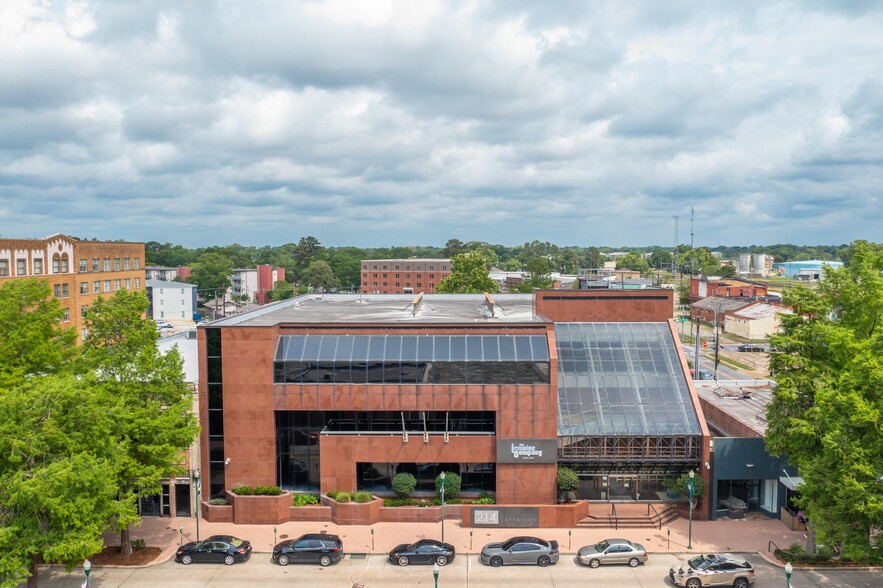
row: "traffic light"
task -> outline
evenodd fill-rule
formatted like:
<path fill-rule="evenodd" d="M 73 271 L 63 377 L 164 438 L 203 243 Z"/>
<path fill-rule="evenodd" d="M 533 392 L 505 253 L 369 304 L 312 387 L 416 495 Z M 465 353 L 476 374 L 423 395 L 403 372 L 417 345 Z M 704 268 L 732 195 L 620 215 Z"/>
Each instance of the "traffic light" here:
<path fill-rule="evenodd" d="M 709 342 L 705 341 L 703 343 L 703 347 L 706 351 L 708 348 L 708 343 Z"/>

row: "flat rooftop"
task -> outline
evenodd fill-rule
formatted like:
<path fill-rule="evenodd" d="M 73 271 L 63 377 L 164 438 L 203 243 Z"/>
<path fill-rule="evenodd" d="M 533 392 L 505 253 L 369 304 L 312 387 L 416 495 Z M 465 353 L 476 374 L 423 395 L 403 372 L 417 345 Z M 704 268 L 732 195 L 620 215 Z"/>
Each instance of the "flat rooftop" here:
<path fill-rule="evenodd" d="M 533 294 L 493 294 L 494 310 L 492 315 L 483 294 L 424 294 L 422 303 L 415 312 L 413 303 L 416 295 L 346 294 L 304 295 L 303 296 L 263 306 L 258 309 L 211 322 L 212 327 L 244 326 L 253 327 L 265 327 L 283 324 L 360 323 L 413 323 L 417 324 L 458 323 L 473 323 L 496 324 L 533 322 L 538 324 L 547 322 L 533 315 Z"/>
<path fill-rule="evenodd" d="M 760 435 L 764 437 L 767 426 L 766 413 L 767 405 L 771 402 L 773 382 L 768 380 L 710 381 L 697 380 L 693 382 L 699 397 L 721 411 Z M 721 423 L 709 423 L 716 429 L 720 429 Z"/>

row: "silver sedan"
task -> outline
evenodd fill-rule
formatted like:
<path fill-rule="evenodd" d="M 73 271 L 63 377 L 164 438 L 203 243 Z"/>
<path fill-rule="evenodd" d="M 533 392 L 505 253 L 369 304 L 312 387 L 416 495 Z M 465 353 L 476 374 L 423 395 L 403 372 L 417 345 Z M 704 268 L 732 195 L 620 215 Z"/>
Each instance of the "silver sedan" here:
<path fill-rule="evenodd" d="M 491 543 L 484 546 L 480 555 L 481 563 L 495 567 L 503 565 L 537 565 L 544 567 L 552 563 L 557 563 L 560 557 L 559 547 L 557 541 L 548 541 L 534 537 L 515 537 L 501 543 Z"/>
<path fill-rule="evenodd" d="M 578 552 L 578 559 L 581 564 L 596 568 L 603 564 L 623 564 L 627 563 L 632 567 L 636 567 L 641 563 L 645 563 L 648 558 L 647 550 L 641 545 L 619 538 L 605 539 L 592 546 L 582 547 Z"/>

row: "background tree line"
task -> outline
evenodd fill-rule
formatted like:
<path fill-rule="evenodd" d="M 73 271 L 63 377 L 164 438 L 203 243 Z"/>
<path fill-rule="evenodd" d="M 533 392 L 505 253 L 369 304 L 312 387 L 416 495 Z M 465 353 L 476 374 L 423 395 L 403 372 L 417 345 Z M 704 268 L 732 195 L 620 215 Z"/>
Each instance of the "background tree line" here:
<path fill-rule="evenodd" d="M 488 267 L 506 271 L 526 271 L 531 278 L 527 290 L 535 286 L 541 287 L 550 273 L 576 274 L 582 269 L 601 268 L 607 259 L 605 255 L 619 250 L 628 254 L 617 259 L 617 269 L 630 269 L 646 273 L 670 270 L 673 254 L 671 248 L 657 246 L 633 247 L 562 246 L 536 240 L 515 246 L 451 239 L 442 247 L 424 246 L 407 246 L 374 248 L 342 247 L 325 247 L 314 236 L 305 236 L 296 243 L 259 247 L 236 244 L 189 249 L 179 245 L 151 241 L 145 244 L 147 264 L 171 267 L 185 266 L 194 268 L 191 281 L 204 291 L 223 290 L 230 286 L 229 276 L 235 268 L 252 268 L 258 265 L 268 264 L 286 269 L 286 280 L 291 289 L 280 283 L 277 297 L 283 298 L 307 287 L 323 290 L 341 289 L 348 291 L 357 289 L 361 283 L 360 262 L 364 259 L 413 258 L 450 258 L 472 252 L 480 252 Z M 718 252 L 725 259 L 737 259 L 740 253 L 762 252 L 773 255 L 775 262 L 815 259 L 848 261 L 852 250 L 849 245 L 833 245 L 799 246 L 788 243 L 766 246 L 691 248 L 688 244 L 677 247 L 678 264 L 682 273 L 730 276 L 735 270 L 720 266 L 720 259 L 711 253 Z"/>

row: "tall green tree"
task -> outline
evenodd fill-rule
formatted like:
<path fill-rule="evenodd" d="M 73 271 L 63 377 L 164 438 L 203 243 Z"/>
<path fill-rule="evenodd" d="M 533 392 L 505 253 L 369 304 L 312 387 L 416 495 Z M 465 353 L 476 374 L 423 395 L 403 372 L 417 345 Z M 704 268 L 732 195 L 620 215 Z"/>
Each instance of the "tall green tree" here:
<path fill-rule="evenodd" d="M 107 301 L 100 297 L 85 312 L 85 321 L 90 333 L 84 343 L 84 361 L 88 369 L 86 380 L 113 400 L 112 410 L 123 459 L 115 476 L 118 508 L 114 523 L 120 532 L 122 555 L 131 554 L 130 525 L 140 523 L 137 505 L 139 497 L 158 494 L 161 490 L 161 480 L 182 473 L 182 454 L 194 441 L 199 429 L 193 410 L 193 394 L 184 379 L 183 362 L 176 349 L 161 354 L 157 346 L 157 333 L 151 322 L 141 318 L 148 307 L 148 299 L 139 292 L 120 291 Z"/>
<path fill-rule="evenodd" d="M 29 588 L 38 586 L 38 565 L 41 561 L 63 563 L 69 569 L 103 548 L 102 534 L 117 511 L 115 479 L 120 461 L 113 414 L 106 396 L 83 379 L 70 374 L 55 374 L 31 377 L 15 388 L 0 390 L 0 587 L 13 588 L 26 579 Z"/>
<path fill-rule="evenodd" d="M 25 376 L 58 372 L 67 368 L 76 354 L 75 346 L 77 335 L 74 330 L 60 327 L 59 323 L 63 317 L 63 310 L 57 300 L 51 297 L 52 291 L 48 283 L 35 279 L 7 281 L 0 289 L 0 386 L 18 383 Z"/>
<path fill-rule="evenodd" d="M 511 287 L 511 292 L 531 293 L 534 288 L 550 288 L 553 284 L 551 277 L 551 264 L 547 258 L 543 257 L 536 257 L 529 260 L 526 264 L 526 273 L 525 278 L 522 282 Z"/>
<path fill-rule="evenodd" d="M 451 263 L 451 274 L 440 282 L 436 288 L 436 292 L 443 293 L 480 293 L 484 292 L 493 293 L 500 291 L 497 283 L 489 277 L 487 262 L 480 252 L 473 251 L 468 253 L 453 256 Z"/>
<path fill-rule="evenodd" d="M 767 411 L 768 425 L 766 443 L 771 453 L 787 455 L 790 462 L 797 466 L 804 483 L 800 487 L 799 504 L 811 521 L 811 528 L 822 542 L 842 541 L 844 557 L 858 557 L 867 554 L 870 529 L 883 527 L 883 401 L 883 330 L 880 319 L 883 315 L 883 256 L 880 246 L 856 241 L 853 255 L 848 265 L 836 270 L 827 269 L 825 278 L 815 292 L 801 287 L 785 293 L 785 303 L 794 310 L 794 315 L 782 316 L 782 334 L 772 337 L 772 344 L 781 350 L 772 357 L 771 369 L 776 374 L 778 385 Z"/>
<path fill-rule="evenodd" d="M 649 270 L 649 263 L 642 257 L 640 253 L 635 252 L 631 252 L 616 259 L 616 269 L 628 269 L 644 273 Z"/>
<path fill-rule="evenodd" d="M 193 264 L 189 282 L 196 285 L 199 299 L 204 300 L 209 300 L 220 297 L 232 284 L 231 277 L 233 273 L 233 265 L 230 259 L 218 253 L 208 253 L 200 256 L 197 262 Z"/>
<path fill-rule="evenodd" d="M 274 283 L 274 287 L 268 294 L 268 298 L 272 301 L 279 301 L 293 298 L 296 294 L 295 288 L 288 282 L 284 280 L 281 280 Z"/>
<path fill-rule="evenodd" d="M 463 242 L 458 239 L 453 238 L 448 240 L 442 250 L 442 254 L 444 257 L 453 259 L 456 255 L 460 255 L 466 252 L 467 250 Z"/>
<path fill-rule="evenodd" d="M 322 291 L 339 288 L 340 284 L 328 262 L 321 260 L 316 260 L 311 263 L 302 274 L 301 279 L 301 283 Z"/>
<path fill-rule="evenodd" d="M 309 266 L 314 261 L 319 258 L 324 249 L 318 239 L 312 236 L 307 236 L 300 239 L 293 253 L 295 265 L 294 270 L 298 280 L 301 281 L 301 275 Z"/>

